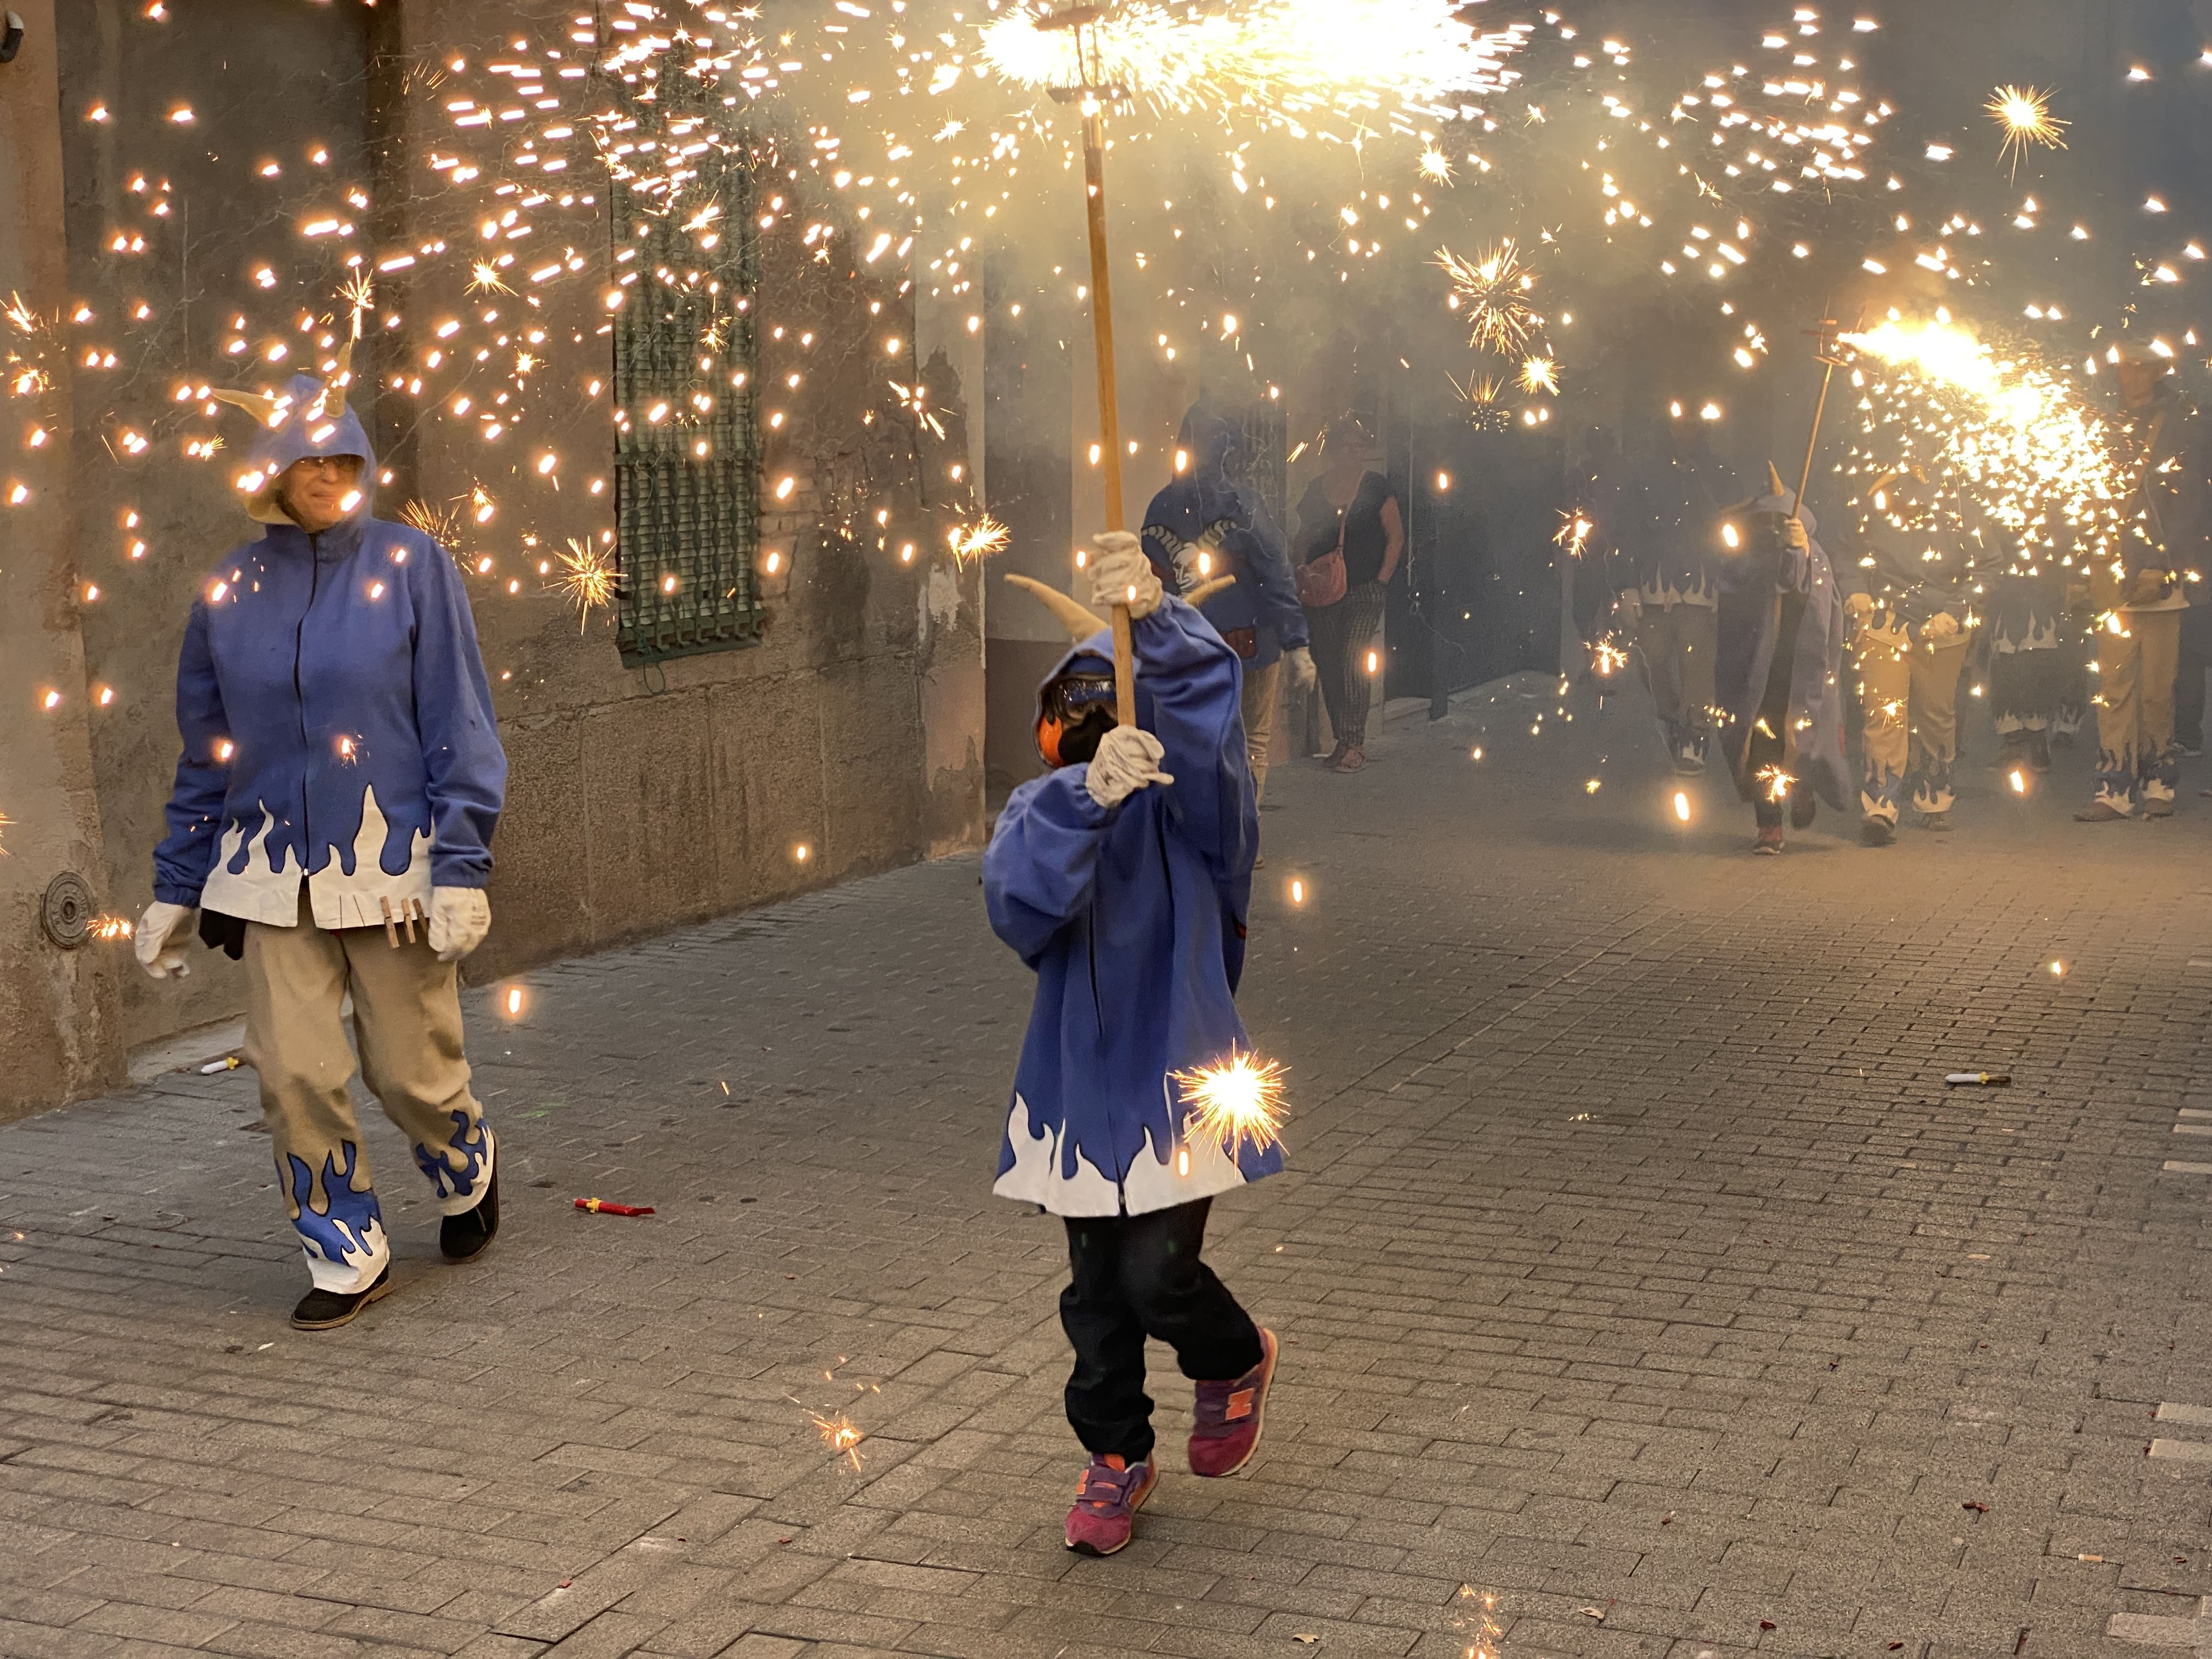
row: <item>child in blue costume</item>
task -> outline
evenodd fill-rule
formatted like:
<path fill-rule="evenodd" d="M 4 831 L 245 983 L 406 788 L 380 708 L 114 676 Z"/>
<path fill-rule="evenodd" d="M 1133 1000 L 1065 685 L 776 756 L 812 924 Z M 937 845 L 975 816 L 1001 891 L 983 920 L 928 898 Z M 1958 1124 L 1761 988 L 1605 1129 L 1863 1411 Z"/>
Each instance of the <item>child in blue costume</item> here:
<path fill-rule="evenodd" d="M 1102 1556 L 1121 1549 L 1157 1479 L 1143 1352 L 1147 1335 L 1170 1345 L 1197 1386 L 1189 1467 L 1204 1477 L 1240 1469 L 1256 1445 L 1278 1349 L 1200 1258 L 1211 1196 L 1279 1170 L 1280 1151 L 1186 1133 L 1188 1108 L 1174 1073 L 1223 1061 L 1248 1045 L 1232 1000 L 1243 963 L 1257 817 L 1239 710 L 1240 660 L 1196 609 L 1166 595 L 1133 534 L 1098 536 L 1091 565 L 1094 605 L 1128 605 L 1134 640 L 1138 725 L 1115 725 L 1110 637 L 1074 601 L 1033 585 L 1082 640 L 1042 689 L 1039 750 L 1053 770 L 1018 787 L 999 819 L 982 868 L 993 929 L 1038 974 L 1037 994 L 1015 1082 L 995 1193 L 1037 1205 L 1065 1218 L 1073 1269 L 1060 1316 L 1077 1357 L 1065 1395 L 1069 1420 L 1091 1456 L 1065 1531 L 1068 1548 Z"/>

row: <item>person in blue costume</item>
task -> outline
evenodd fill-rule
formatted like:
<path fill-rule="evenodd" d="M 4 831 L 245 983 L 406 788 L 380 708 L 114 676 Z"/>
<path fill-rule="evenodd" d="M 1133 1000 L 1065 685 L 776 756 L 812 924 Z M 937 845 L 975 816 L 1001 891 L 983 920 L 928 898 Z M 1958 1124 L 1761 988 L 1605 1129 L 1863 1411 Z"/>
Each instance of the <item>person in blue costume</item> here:
<path fill-rule="evenodd" d="M 1723 555 L 1717 562 L 1719 593 L 1716 690 L 1724 716 L 1722 744 L 1741 797 L 1754 805 L 1758 830 L 1755 852 L 1778 855 L 1785 845 L 1784 817 L 1798 830 L 1810 827 L 1820 799 L 1841 811 L 1851 792 L 1842 743 L 1841 674 L 1844 610 L 1826 554 L 1814 537 L 1818 524 L 1809 511 L 1793 516 L 1796 501 L 1770 465 L 1770 491 L 1734 510 L 1723 526 Z"/>
<path fill-rule="evenodd" d="M 1065 1531 L 1068 1548 L 1100 1556 L 1121 1550 L 1158 1477 L 1144 1362 L 1147 1336 L 1169 1345 L 1197 1388 L 1189 1467 L 1204 1477 L 1241 1468 L 1257 1443 L 1278 1349 L 1200 1259 L 1211 1198 L 1280 1170 L 1280 1149 L 1193 1132 L 1181 1073 L 1227 1060 L 1249 1048 L 1233 999 L 1243 963 L 1257 815 L 1239 711 L 1241 662 L 1199 611 L 1164 591 L 1134 534 L 1098 536 L 1090 563 L 1094 605 L 1128 605 L 1133 635 L 1137 724 L 1116 724 L 1110 634 L 1069 597 L 1028 582 L 1079 639 L 1040 691 L 1039 751 L 1051 769 L 1017 787 L 997 821 L 982 866 L 991 927 L 1038 976 L 1033 1011 L 1015 1077 L 994 1192 L 1064 1218 L 1072 1265 L 1060 1312 L 1076 1358 L 1065 1396 L 1068 1419 L 1091 1457 Z"/>
<path fill-rule="evenodd" d="M 1239 428 L 1197 404 L 1187 413 L 1176 442 L 1185 469 L 1152 497 L 1140 540 L 1162 582 L 1183 597 L 1227 575 L 1236 580 L 1206 599 L 1200 608 L 1244 665 L 1241 708 L 1255 796 L 1263 799 L 1282 675 L 1287 666 L 1295 691 L 1309 692 L 1317 682 L 1304 609 L 1299 603 L 1284 537 L 1257 495 L 1235 483 L 1232 473 L 1245 441 Z"/>
<path fill-rule="evenodd" d="M 349 349 L 327 380 L 296 374 L 281 394 L 217 392 L 258 419 L 246 505 L 264 533 L 227 556 L 201 581 L 178 665 L 177 717 L 183 745 L 155 866 L 154 898 L 136 929 L 137 959 L 157 980 L 188 972 L 182 944 L 195 911 L 202 939 L 244 961 L 247 990 L 246 1058 L 256 1068 L 278 1176 L 313 1282 L 292 1322 L 315 1330 L 343 1324 L 389 1289 L 391 1247 L 348 1087 L 356 1065 L 340 1015 L 349 992 L 362 1079 L 407 1139 L 441 1216 L 441 1248 L 449 1261 L 474 1259 L 498 1227 L 495 1140 L 469 1086 L 455 966 L 489 932 L 489 842 L 502 805 L 507 769 L 466 593 L 447 552 L 422 532 L 371 516 L 374 458 L 362 424 L 344 404 Z"/>

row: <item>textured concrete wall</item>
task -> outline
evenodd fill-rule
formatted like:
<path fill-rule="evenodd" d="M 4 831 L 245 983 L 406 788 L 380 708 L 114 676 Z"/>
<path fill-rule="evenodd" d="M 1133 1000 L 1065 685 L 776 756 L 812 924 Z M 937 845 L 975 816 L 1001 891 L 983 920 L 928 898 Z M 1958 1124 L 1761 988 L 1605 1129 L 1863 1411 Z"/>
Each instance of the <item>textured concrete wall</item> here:
<path fill-rule="evenodd" d="M 83 0 L 55 26 L 15 0 L 33 27 L 23 57 L 0 74 L 1 225 L 64 225 L 66 239 L 0 237 L 0 291 L 90 305 L 119 365 L 58 381 L 55 441 L 5 466 L 39 493 L 0 525 L 0 1118 L 112 1084 L 131 1048 L 231 1016 L 240 1005 L 236 969 L 196 947 L 189 981 L 145 981 L 117 942 L 63 956 L 38 939 L 34 899 L 56 868 L 82 868 L 105 909 L 134 916 L 150 895 L 149 859 L 177 751 L 171 685 L 191 586 L 228 548 L 258 532 L 237 509 L 226 467 L 185 462 L 173 441 L 118 465 L 112 412 L 150 381 L 231 380 L 222 338 L 252 270 L 265 262 L 303 307 L 332 310 L 332 260 L 301 240 L 279 194 L 253 197 L 253 168 L 265 153 L 294 175 L 319 149 L 328 173 L 376 186 L 362 232 L 378 248 L 438 225 L 454 205 L 419 196 L 421 146 L 452 135 L 419 86 L 398 102 L 404 68 L 516 24 L 511 0 L 410 0 L 403 8 L 267 7 L 254 0 L 211 0 L 161 31 L 121 0 Z M 763 340 L 763 379 L 803 368 L 811 380 L 805 440 L 764 459 L 799 484 L 763 529 L 779 568 L 761 583 L 769 617 L 762 644 L 632 672 L 621 666 L 609 614 L 579 619 L 536 574 L 544 551 L 612 529 L 611 490 L 592 496 L 582 478 L 612 474 L 608 410 L 580 391 L 609 361 L 591 291 L 548 305 L 582 342 L 549 349 L 542 375 L 575 489 L 534 503 L 526 522 L 508 512 L 474 538 L 464 562 L 512 769 L 509 801 L 495 845 L 493 935 L 468 969 L 477 980 L 977 842 L 984 821 L 981 578 L 942 557 L 962 441 L 885 451 L 904 468 L 887 498 L 915 558 L 816 531 L 847 450 L 883 439 L 884 361 Z M 378 296 L 405 325 L 375 330 L 356 361 L 360 406 L 392 474 L 379 510 L 462 495 L 492 469 L 473 434 L 372 388 L 428 347 L 423 321 L 462 296 L 391 282 Z M 794 246 L 765 253 L 758 315 L 805 312 L 820 341 L 913 333 L 913 305 L 897 282 L 832 282 Z M 116 227 L 146 223 L 143 174 L 176 204 L 137 257 L 112 252 Z M 606 247 L 605 188 L 593 206 L 544 229 L 586 250 Z M 66 693 L 52 715 L 26 715 L 48 683 Z M 164 123 L 180 94 L 196 111 L 187 135 Z M 556 39 L 567 5 L 532 6 Z M 934 401 L 953 391 L 947 364 L 932 373 Z M 117 688 L 111 707 L 93 706 L 95 684 Z M 76 603 L 88 578 L 102 590 L 96 605 Z"/>
<path fill-rule="evenodd" d="M 110 947 L 57 948 L 41 926 L 42 898 L 51 881 L 66 871 L 99 878 L 101 818 L 94 777 L 78 591 L 71 578 L 70 370 L 58 326 L 29 337 L 14 334 L 9 349 L 35 362 L 50 383 L 44 393 L 11 403 L 10 444 L 0 464 L 0 501 L 27 491 L 21 505 L 0 505 L 0 1119 L 118 1081 L 122 1069 L 115 1034 L 116 963 Z M 58 137 L 54 9 L 49 0 L 10 0 L 26 21 L 26 40 L 18 58 L 0 74 L 0 295 L 18 295 L 47 325 L 63 311 L 69 289 L 59 239 L 33 232 L 60 220 L 64 172 Z M 33 425 L 47 435 L 36 447 L 15 441 L 16 434 Z"/>

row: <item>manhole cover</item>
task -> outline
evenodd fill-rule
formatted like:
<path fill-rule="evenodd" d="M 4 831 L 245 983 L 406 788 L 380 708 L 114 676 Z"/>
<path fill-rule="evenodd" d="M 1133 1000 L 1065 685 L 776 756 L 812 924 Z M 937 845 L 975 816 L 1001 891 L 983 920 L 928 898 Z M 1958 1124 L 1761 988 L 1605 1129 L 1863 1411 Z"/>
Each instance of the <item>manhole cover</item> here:
<path fill-rule="evenodd" d="M 73 872 L 65 872 L 52 878 L 43 898 L 43 925 L 52 942 L 64 949 L 76 949 L 85 943 L 93 927 L 95 913 L 92 892 L 83 878 Z"/>

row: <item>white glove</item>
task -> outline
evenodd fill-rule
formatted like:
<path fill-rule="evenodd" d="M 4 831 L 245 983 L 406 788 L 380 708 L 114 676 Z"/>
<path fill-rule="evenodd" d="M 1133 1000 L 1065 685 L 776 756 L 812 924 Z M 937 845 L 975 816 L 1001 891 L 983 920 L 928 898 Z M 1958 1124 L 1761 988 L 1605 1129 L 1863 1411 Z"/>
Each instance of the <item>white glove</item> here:
<path fill-rule="evenodd" d="M 1863 592 L 1856 592 L 1846 596 L 1844 603 L 1854 616 L 1863 620 L 1869 617 L 1875 609 L 1875 602 L 1871 595 Z"/>
<path fill-rule="evenodd" d="M 155 900 L 149 905 L 134 930 L 134 952 L 145 973 L 156 980 L 189 975 L 189 967 L 179 945 L 172 944 L 172 936 L 181 933 L 195 912 L 192 908 Z"/>
<path fill-rule="evenodd" d="M 1148 617 L 1163 603 L 1164 589 L 1144 552 L 1138 537 L 1127 532 L 1104 532 L 1092 538 L 1093 553 L 1087 565 L 1092 580 L 1092 608 L 1103 611 L 1115 605 L 1126 605 L 1133 619 Z"/>
<path fill-rule="evenodd" d="M 1923 638 L 1932 641 L 1951 639 L 1960 633 L 1960 625 L 1957 618 L 1948 612 L 1938 612 L 1924 624 L 1922 631 Z"/>
<path fill-rule="evenodd" d="M 1291 684 L 1294 690 L 1302 693 L 1311 690 L 1317 683 L 1317 670 L 1308 647 L 1292 647 L 1283 653 L 1283 659 L 1289 671 Z"/>
<path fill-rule="evenodd" d="M 488 898 L 483 889 L 437 887 L 434 889 L 428 931 L 428 943 L 441 962 L 455 962 L 467 956 L 481 945 L 489 932 L 491 919 Z"/>
<path fill-rule="evenodd" d="M 1101 807 L 1112 809 L 1134 792 L 1152 784 L 1172 785 L 1174 778 L 1157 769 L 1165 751 L 1158 738 L 1137 727 L 1116 726 L 1105 734 L 1086 770 L 1085 787 Z"/>
<path fill-rule="evenodd" d="M 1620 611 L 1631 621 L 1639 618 L 1643 605 L 1640 590 L 1633 588 L 1621 591 L 1618 597 L 1617 605 Z"/>
<path fill-rule="evenodd" d="M 1782 523 L 1781 532 L 1784 544 L 1786 549 L 1795 551 L 1808 550 L 1810 544 L 1809 535 L 1802 520 L 1793 516 L 1784 519 Z"/>

